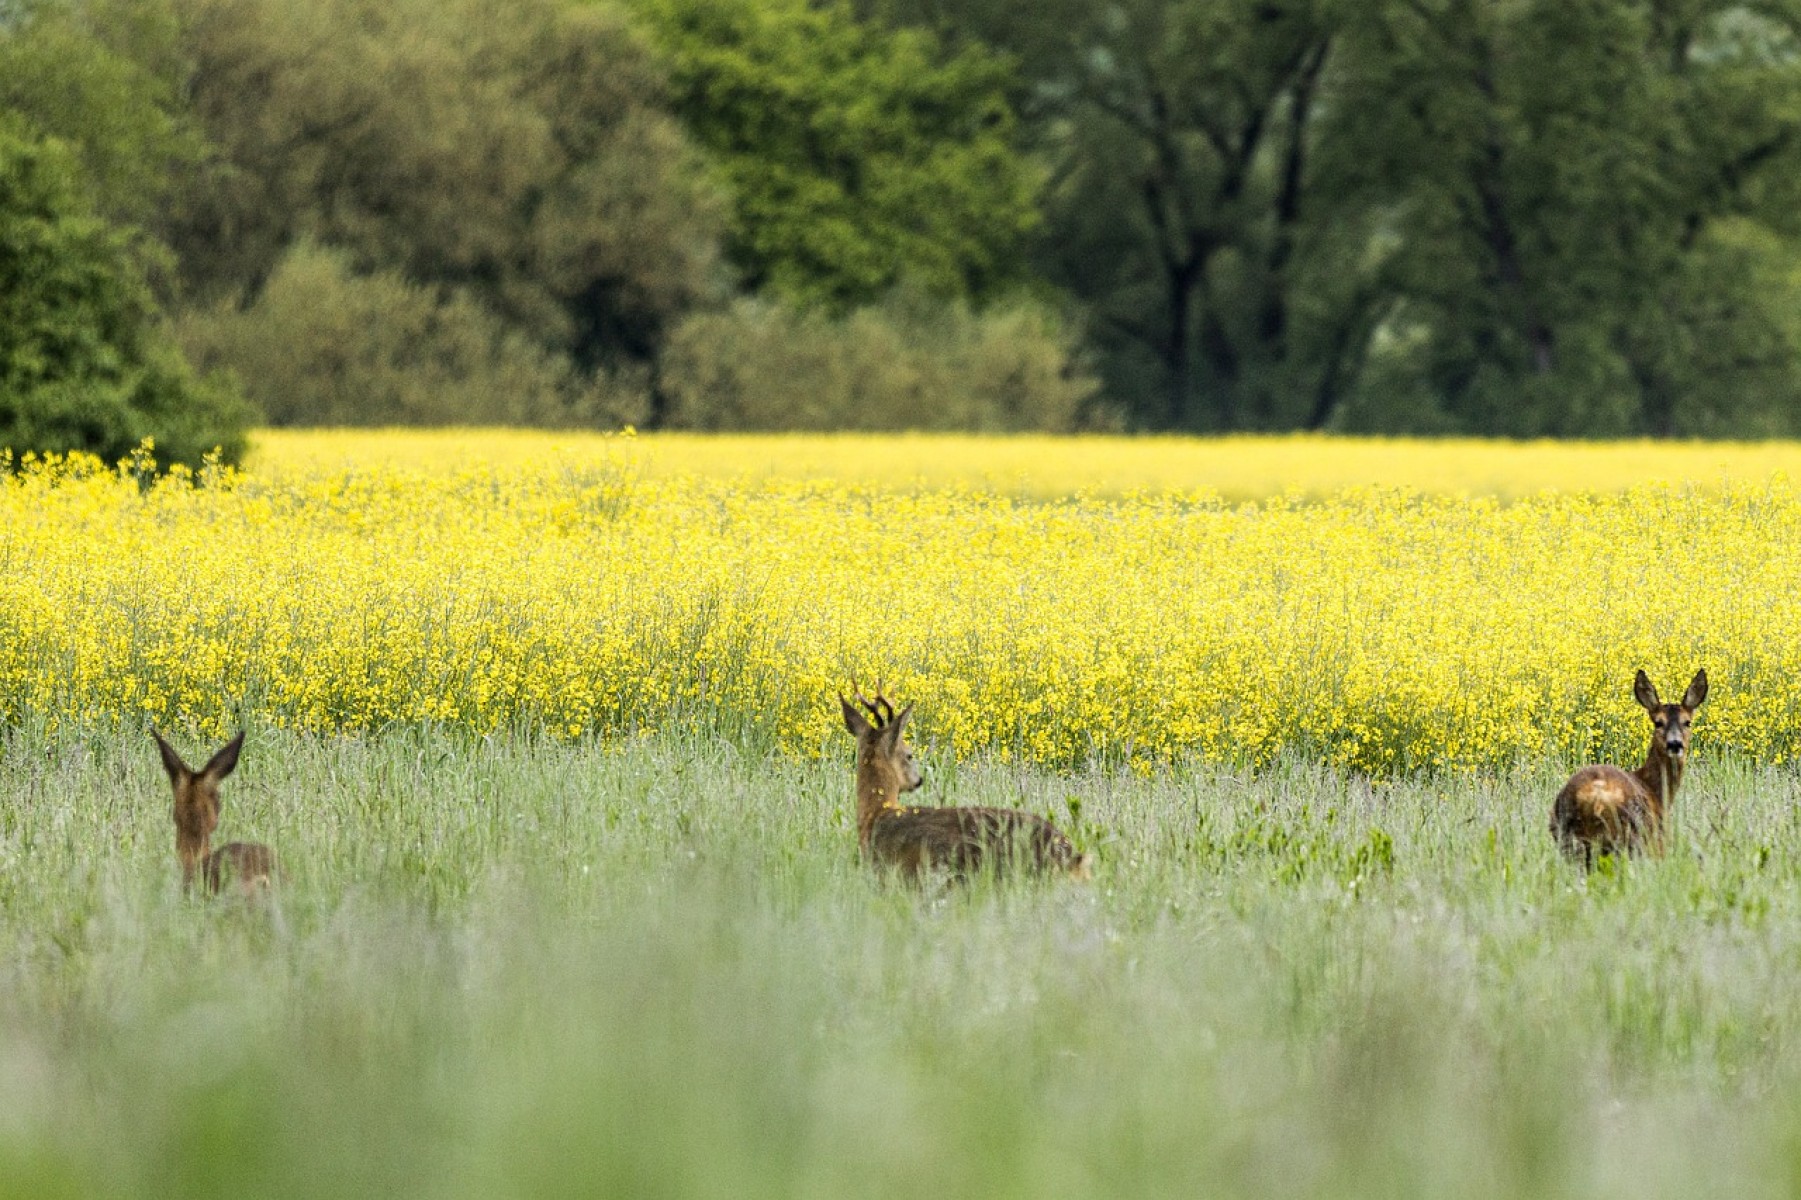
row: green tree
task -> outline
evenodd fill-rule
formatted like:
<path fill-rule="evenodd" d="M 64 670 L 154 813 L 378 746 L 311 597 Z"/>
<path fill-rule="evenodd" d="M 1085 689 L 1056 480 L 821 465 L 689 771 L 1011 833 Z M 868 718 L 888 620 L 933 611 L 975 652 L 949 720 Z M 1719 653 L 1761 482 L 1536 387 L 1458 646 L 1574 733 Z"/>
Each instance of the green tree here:
<path fill-rule="evenodd" d="M 1551 0 L 1500 6 L 1472 0 L 1380 5 L 1360 28 L 1348 91 L 1373 103 L 1335 116 L 1370 183 L 1388 196 L 1387 233 L 1396 240 L 1392 296 L 1362 418 L 1379 427 L 1396 419 L 1380 407 L 1410 393 L 1438 410 L 1451 428 L 1513 434 L 1678 434 L 1793 431 L 1800 384 L 1794 323 L 1801 146 L 1801 50 L 1794 6 L 1778 3 L 1751 8 L 1712 0 Z"/>
<path fill-rule="evenodd" d="M 154 437 L 158 459 L 195 464 L 217 447 L 229 461 L 241 456 L 249 410 L 230 388 L 217 380 L 198 380 L 163 333 L 138 249 L 127 235 L 100 218 L 81 191 L 77 157 L 59 143 L 32 134 L 16 119 L 0 120 L 0 446 L 18 453 L 87 450 L 111 461 L 127 455 L 144 437 Z"/>
<path fill-rule="evenodd" d="M 1290 425 L 1535 434 L 1778 432 L 1797 429 L 1796 231 L 1801 62 L 1793 0 L 1749 6 L 1717 0 L 1384 0 L 1135 0 L 1021 13 L 991 0 L 869 0 L 873 10 L 994 42 L 1020 57 L 1027 124 L 1058 169 L 1041 259 L 1045 271 L 1093 308 L 1110 384 L 1149 425 L 1201 428 Z"/>
<path fill-rule="evenodd" d="M 1093 403 L 1097 384 L 1081 360 L 1074 331 L 1050 309 L 1024 301 L 998 302 L 976 313 L 960 302 L 936 300 L 903 291 L 843 315 L 756 298 L 743 299 L 727 311 L 695 314 L 675 328 L 661 366 L 671 425 L 716 430 L 903 430 L 1066 431 L 1107 422 L 1108 412 Z"/>
<path fill-rule="evenodd" d="M 679 125 L 658 107 L 663 87 L 651 56 L 614 7 L 533 0 L 498 6 L 487 0 L 173 0 L 181 19 L 186 94 L 217 156 L 171 205 L 163 230 L 197 299 L 252 303 L 287 248 L 304 238 L 346 252 L 358 272 L 398 270 L 415 283 L 463 290 L 515 327 L 588 365 L 651 355 L 671 317 L 715 293 L 720 212 Z"/>
<path fill-rule="evenodd" d="M 1013 76 L 1007 60 L 977 46 L 946 55 L 930 34 L 861 22 L 841 3 L 813 4 L 806 0 L 635 0 L 665 53 L 676 112 L 715 159 L 733 200 L 729 252 L 749 289 L 841 307 L 874 301 L 902 283 L 944 297 L 983 300 L 1019 284 L 1026 274 L 1026 238 L 1036 223 L 1039 172 L 1015 145 L 1015 119 L 1006 94 Z"/>
<path fill-rule="evenodd" d="M 644 422 L 643 390 L 610 385 L 605 376 L 575 371 L 570 360 L 499 320 L 464 291 L 448 293 L 409 282 L 397 270 L 355 273 L 344 254 L 302 242 L 283 256 L 253 304 L 245 308 L 229 300 L 188 311 L 174 324 L 182 345 L 195 364 L 231 370 L 273 425 L 511 424 L 541 426 L 614 426 Z"/>
<path fill-rule="evenodd" d="M 164 209 L 172 192 L 205 156 L 205 143 L 186 115 L 175 58 L 179 26 L 166 0 L 29 0 L 11 11 L 11 20 L 0 19 L 0 111 L 12 111 L 74 151 L 82 167 L 82 187 L 107 219 L 141 227 Z"/>
<path fill-rule="evenodd" d="M 1332 170 L 1340 160 L 1320 140 L 1341 48 L 1340 16 L 1331 0 L 1123 0 L 1105 5 L 1057 0 L 1025 8 L 997 3 L 915 3 L 874 4 L 894 20 L 929 21 L 956 39 L 994 44 L 1017 58 L 1022 76 L 1015 94 L 1029 125 L 1031 143 L 1054 168 L 1036 262 L 1046 278 L 1087 305 L 1110 391 L 1125 401 L 1141 426 L 1194 430 L 1286 427 L 1323 422 L 1360 373 L 1364 347 L 1384 308 L 1376 208 L 1344 193 Z"/>
<path fill-rule="evenodd" d="M 1148 426 L 1202 429 L 1305 426 L 1543 434 L 1767 432 L 1797 429 L 1796 231 L 1801 65 L 1794 0 L 1748 5 L 1712 0 L 1116 0 L 1049 0 L 1027 9 L 993 0 L 863 0 L 887 21 L 929 25 L 955 42 L 998 45 L 1021 63 L 1015 95 L 1034 145 L 1055 165 L 1039 268 L 1090 307 L 1109 385 Z"/>

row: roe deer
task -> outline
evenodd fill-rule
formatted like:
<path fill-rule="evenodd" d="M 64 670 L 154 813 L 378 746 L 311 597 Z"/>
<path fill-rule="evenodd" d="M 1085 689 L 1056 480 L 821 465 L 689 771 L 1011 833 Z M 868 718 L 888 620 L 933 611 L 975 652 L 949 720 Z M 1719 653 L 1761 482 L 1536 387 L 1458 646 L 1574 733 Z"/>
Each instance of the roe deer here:
<path fill-rule="evenodd" d="M 1633 697 L 1647 710 L 1655 730 L 1643 765 L 1631 772 L 1612 765 L 1588 765 L 1575 772 L 1556 796 L 1550 827 L 1565 855 L 1581 857 L 1587 869 L 1597 854 L 1649 852 L 1656 855 L 1663 852 L 1665 817 L 1680 783 L 1686 760 L 1689 731 L 1694 712 L 1706 698 L 1708 686 L 1705 670 L 1697 671 L 1680 704 L 1663 704 L 1644 670 L 1637 671 Z"/>
<path fill-rule="evenodd" d="M 917 879 L 923 869 L 944 868 L 960 879 L 987 868 L 1001 876 L 1015 866 L 1031 871 L 1059 870 L 1082 880 L 1091 877 L 1091 857 L 1078 853 L 1069 838 L 1047 820 L 1023 811 L 985 807 L 926 807 L 901 805 L 899 794 L 918 788 L 923 781 L 903 736 L 913 706 L 909 704 L 897 713 L 878 685 L 873 702 L 852 685 L 861 712 L 839 693 L 845 726 L 857 740 L 856 786 L 859 844 L 864 857 L 878 865 L 897 867 L 908 880 Z"/>
<path fill-rule="evenodd" d="M 197 870 L 208 894 L 218 894 L 229 879 L 246 898 L 270 887 L 278 868 L 271 848 L 257 843 L 233 842 L 209 853 L 211 836 L 219 821 L 219 783 L 235 770 L 245 735 L 240 731 L 197 772 L 190 768 L 154 728 L 152 733 L 174 790 L 173 818 L 176 828 L 176 850 L 182 869 L 184 890 L 191 890 Z"/>

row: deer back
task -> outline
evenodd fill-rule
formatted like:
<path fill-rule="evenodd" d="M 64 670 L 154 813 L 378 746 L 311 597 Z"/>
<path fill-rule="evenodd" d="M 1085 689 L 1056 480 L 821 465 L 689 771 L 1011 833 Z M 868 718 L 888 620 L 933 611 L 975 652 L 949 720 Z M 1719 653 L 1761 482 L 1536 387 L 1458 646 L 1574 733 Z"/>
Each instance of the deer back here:
<path fill-rule="evenodd" d="M 205 860 L 203 870 L 204 884 L 209 895 L 217 895 L 229 885 L 236 891 L 247 897 L 253 897 L 272 887 L 278 876 L 278 866 L 273 852 L 268 846 L 257 843 L 232 842 L 211 853 Z"/>
<path fill-rule="evenodd" d="M 1613 765 L 1591 765 L 1576 771 L 1558 794 L 1553 808 L 1552 831 L 1563 851 L 1570 856 L 1591 859 L 1594 854 L 1661 852 L 1663 839 L 1663 807 L 1660 800 L 1637 776 Z"/>
<path fill-rule="evenodd" d="M 877 863 L 898 868 L 910 878 L 927 869 L 946 870 L 959 878 L 989 870 L 1000 878 L 1015 872 L 1039 873 L 1060 872 L 1087 879 L 1090 865 L 1087 856 L 1078 853 L 1071 840 L 1046 819 L 1024 811 L 986 807 L 926 807 L 904 806 L 882 813 L 872 826 L 869 851 Z"/>

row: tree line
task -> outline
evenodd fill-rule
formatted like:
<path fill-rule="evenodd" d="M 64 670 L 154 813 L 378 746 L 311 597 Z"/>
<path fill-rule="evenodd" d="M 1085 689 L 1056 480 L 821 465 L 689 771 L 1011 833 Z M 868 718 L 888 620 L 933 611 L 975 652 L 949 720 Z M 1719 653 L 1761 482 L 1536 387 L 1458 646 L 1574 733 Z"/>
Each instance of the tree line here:
<path fill-rule="evenodd" d="M 1328 430 L 1552 436 L 1801 434 L 1801 0 L 1039 0 L 235 0 L 0 0 L 0 444 L 119 453 L 150 433 L 172 458 L 239 446 L 245 423 L 507 422 L 702 428 Z"/>

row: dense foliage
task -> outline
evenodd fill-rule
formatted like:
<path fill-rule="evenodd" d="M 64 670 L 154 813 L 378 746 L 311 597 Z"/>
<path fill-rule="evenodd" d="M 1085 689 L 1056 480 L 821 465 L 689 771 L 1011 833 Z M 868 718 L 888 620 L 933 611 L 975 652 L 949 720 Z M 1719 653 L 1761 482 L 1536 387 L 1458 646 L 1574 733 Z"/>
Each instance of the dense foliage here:
<path fill-rule="evenodd" d="M 1028 7 L 991 0 L 527 0 L 498 11 L 491 0 L 32 0 L 0 8 L 0 104 L 30 131 L 65 143 L 84 205 L 136 243 L 168 248 L 172 267 L 151 280 L 190 352 L 237 371 L 273 418 L 327 422 L 364 390 L 400 419 L 692 423 L 694 365 L 753 340 L 761 367 L 791 353 L 796 404 L 706 400 L 707 420 L 762 424 L 786 406 L 807 424 L 866 425 L 867 405 L 815 362 L 814 331 L 870 330 L 868 360 L 899 342 L 917 359 L 947 321 L 962 345 L 988 337 L 988 310 L 1014 315 L 1008 338 L 1037 381 L 1016 411 L 1067 424 L 1067 380 L 1100 380 L 1076 423 L 1181 430 L 1311 429 L 1531 435 L 1758 436 L 1801 433 L 1801 5 L 1794 0 L 1526 0 L 1522 3 L 1301 0 L 1050 0 Z M 295 280 L 320 280 L 324 252 L 374 348 L 408 344 L 435 402 L 394 401 L 409 356 L 372 348 L 334 364 L 326 323 L 286 321 Z M 954 389 L 922 398 L 924 427 L 995 423 Z M 918 298 L 943 306 L 943 320 L 916 320 Z M 524 398 L 483 396 L 523 378 Z"/>
<path fill-rule="evenodd" d="M 198 465 L 214 449 L 232 461 L 242 452 L 248 412 L 221 383 L 196 377 L 159 327 L 139 247 L 97 216 L 77 185 L 73 157 L 59 143 L 22 133 L 15 123 L 0 119 L 0 449 L 90 452 L 110 461 L 123 457 L 148 436 L 164 459 Z"/>
<path fill-rule="evenodd" d="M 310 240 L 343 250 L 362 271 L 400 270 L 416 282 L 471 295 L 543 344 L 591 362 L 649 349 L 662 322 L 710 292 L 715 210 L 679 129 L 658 105 L 658 73 L 638 40 L 612 9 L 536 0 L 496 7 L 485 0 L 171 0 L 182 22 L 189 113 L 216 152 L 161 221 L 193 294 L 253 303 L 285 254 Z"/>
<path fill-rule="evenodd" d="M 1801 7 L 1713 0 L 1537 0 L 1505 6 L 1466 0 L 1348 4 L 1330 0 L 1055 0 L 1027 7 L 984 1 L 874 0 L 871 10 L 1013 51 L 1036 143 L 1056 169 L 1039 268 L 1091 310 L 1113 391 L 1145 424 L 1198 429 L 1323 427 L 1514 434 L 1759 433 L 1797 428 L 1795 179 L 1801 147 Z"/>
<path fill-rule="evenodd" d="M 271 425 L 314 424 L 350 426 L 490 424 L 615 426 L 644 420 L 642 396 L 632 388 L 610 386 L 608 375 L 584 375 L 572 362 L 462 291 L 447 292 L 414 283 L 396 269 L 357 273 L 346 254 L 301 242 L 281 256 L 255 303 L 246 308 L 228 298 L 185 312 L 176 328 L 193 361 L 204 366 L 230 367 L 241 374 L 245 390 Z"/>
<path fill-rule="evenodd" d="M 677 328 L 664 355 L 661 378 L 669 427 L 714 430 L 863 430 L 1068 431 L 1094 422 L 1089 408 L 1097 386 L 1091 374 L 1076 367 L 1071 332 L 1048 311 L 1033 305 L 999 307 L 978 314 L 957 303 L 944 304 L 897 296 L 838 318 L 822 311 L 797 312 L 783 305 L 746 301 L 725 312 L 696 315 Z"/>
<path fill-rule="evenodd" d="M 986 298 L 1024 273 L 1024 236 L 1035 222 L 1035 172 L 1013 146 L 1014 120 L 1004 92 L 1011 76 L 1006 60 L 971 45 L 944 57 L 930 36 L 915 30 L 890 32 L 860 24 L 841 5 L 795 0 L 640 0 L 666 50 L 675 110 L 721 166 L 735 206 L 729 247 L 747 286 L 784 296 L 842 304 L 873 301 L 901 282 L 948 297 Z"/>

